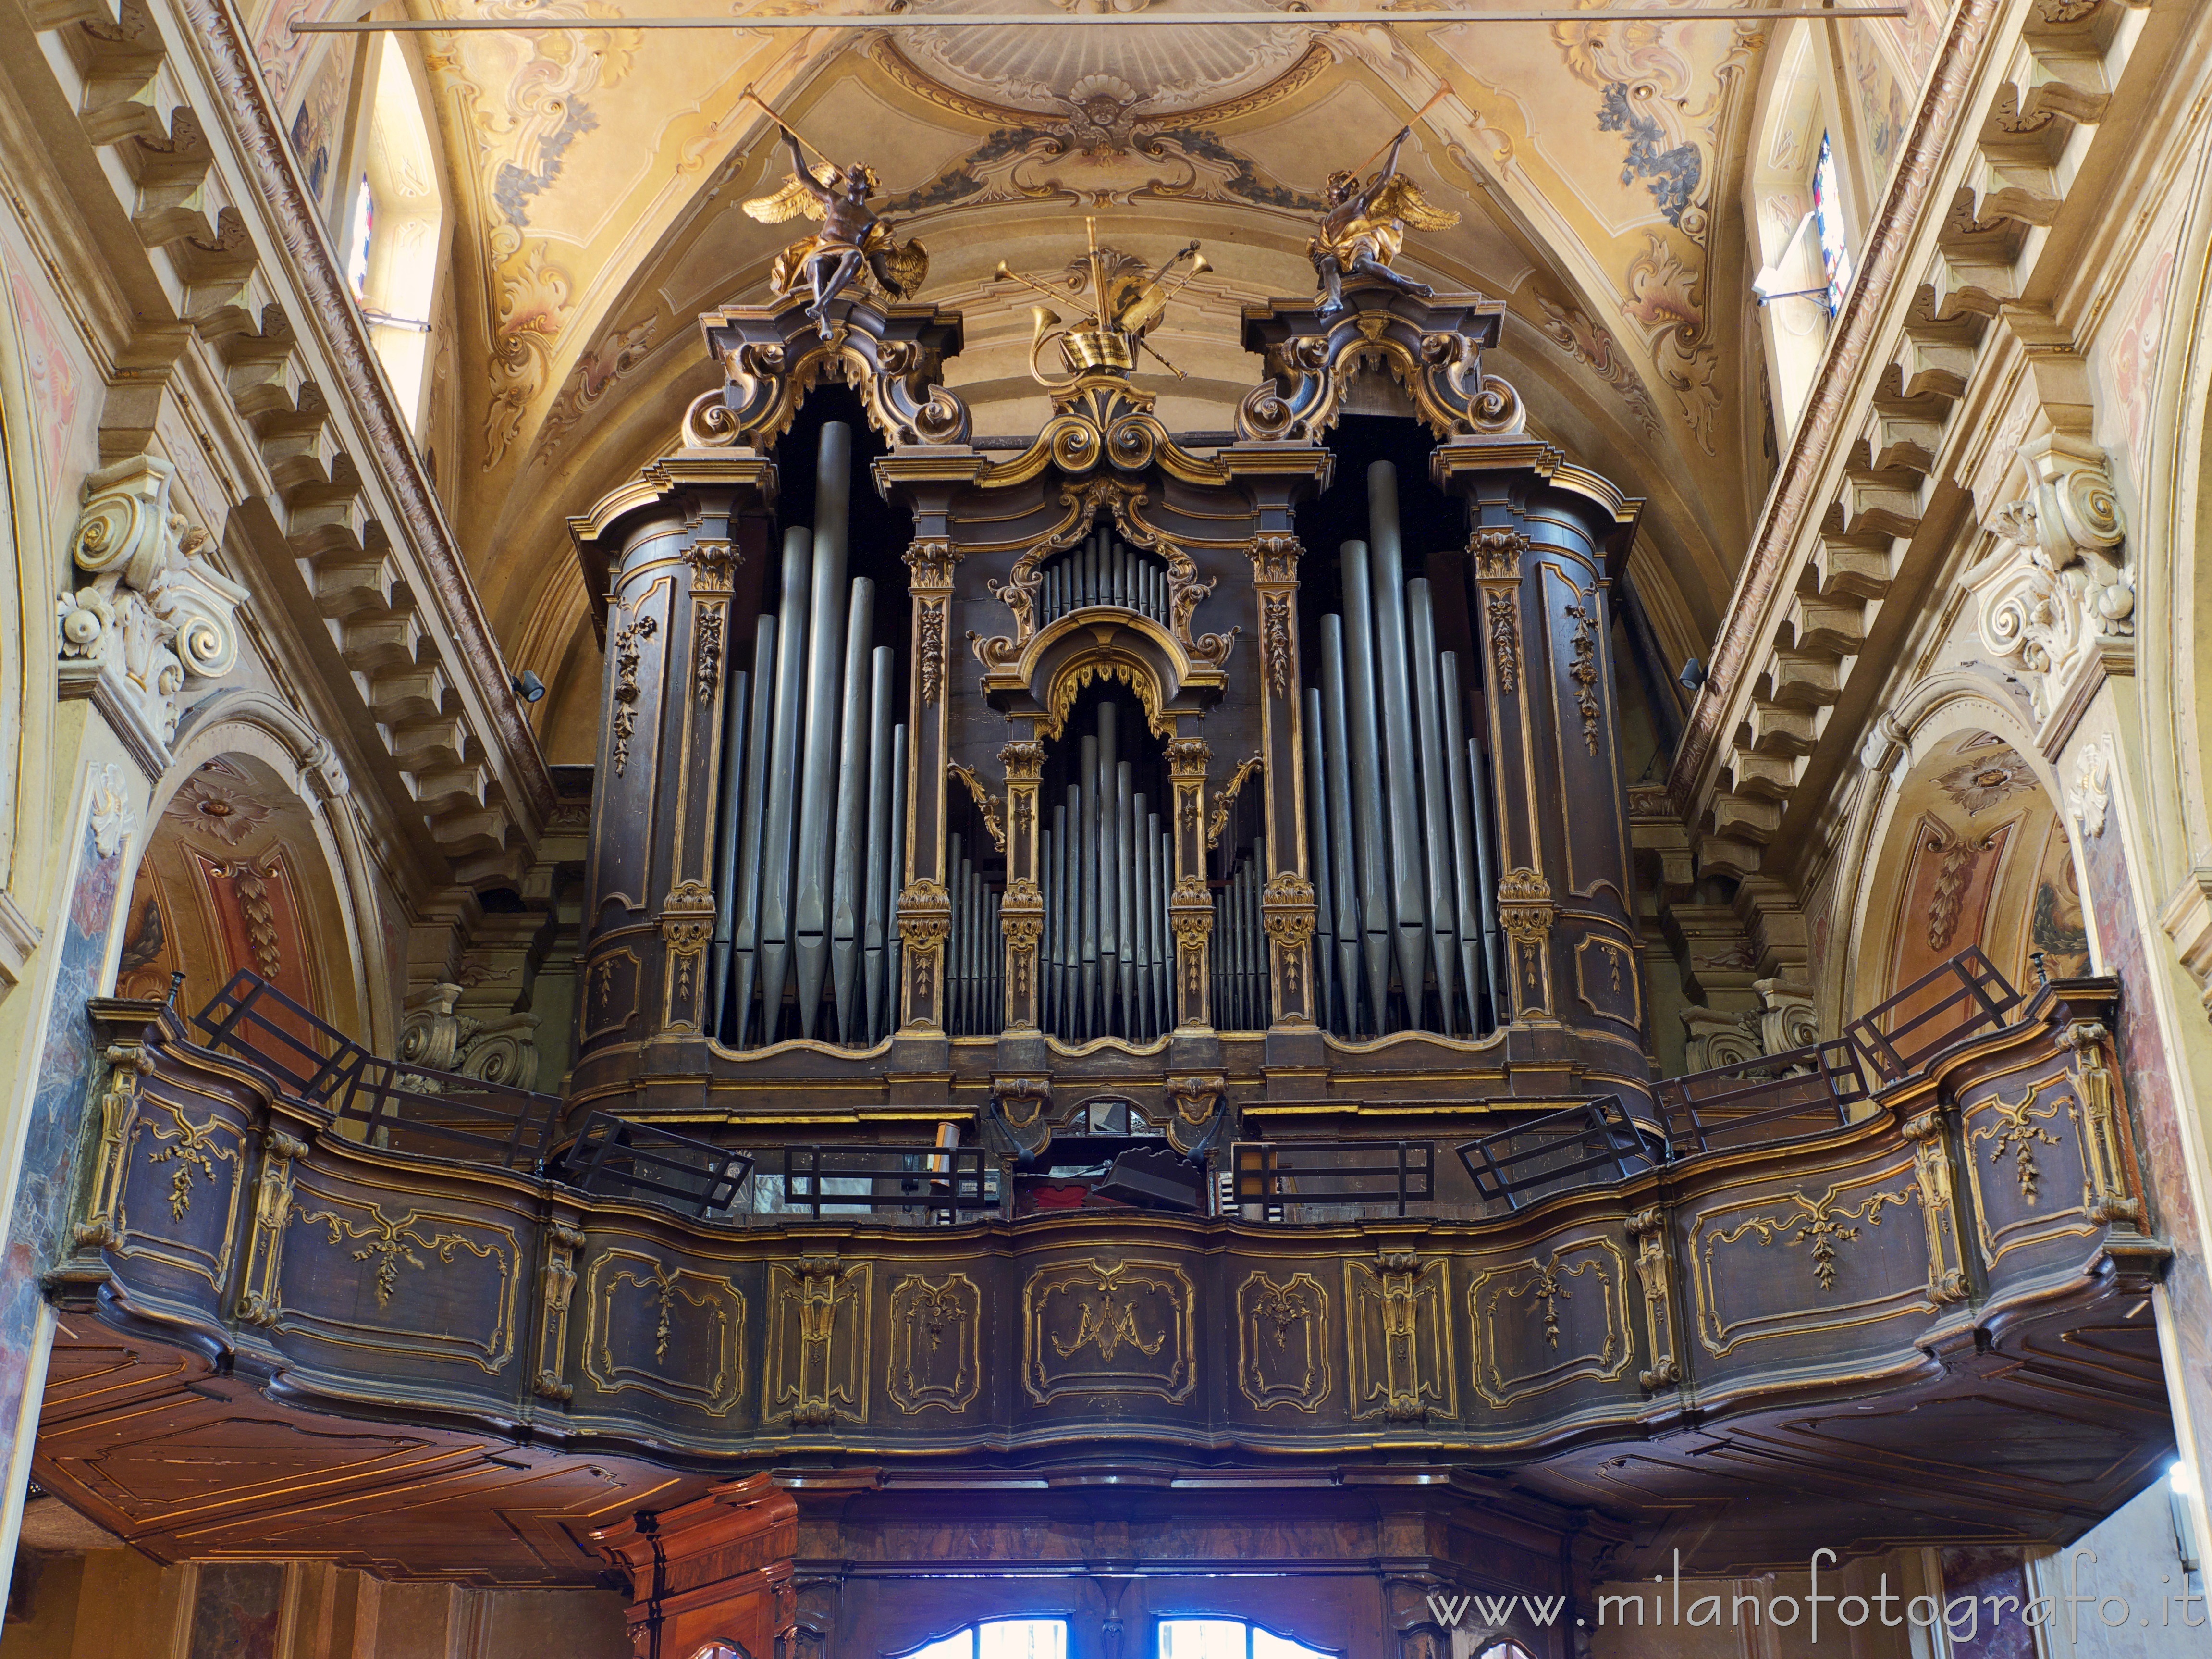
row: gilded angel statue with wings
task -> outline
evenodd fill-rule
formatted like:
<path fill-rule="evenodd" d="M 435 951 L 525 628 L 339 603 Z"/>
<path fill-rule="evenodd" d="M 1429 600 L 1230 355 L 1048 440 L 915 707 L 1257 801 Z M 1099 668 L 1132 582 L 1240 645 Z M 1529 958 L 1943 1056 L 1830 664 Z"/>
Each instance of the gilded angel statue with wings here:
<path fill-rule="evenodd" d="M 1382 172 L 1363 186 L 1358 173 L 1340 170 L 1332 174 L 1328 186 L 1329 209 L 1307 252 L 1322 283 L 1318 311 L 1327 316 L 1344 308 L 1342 285 L 1346 277 L 1376 278 L 1401 292 L 1426 299 L 1434 290 L 1391 270 L 1408 229 L 1436 232 L 1458 224 L 1458 213 L 1429 205 L 1415 182 L 1397 172 L 1399 154 L 1412 129 L 1407 125 L 1396 135 Z"/>
<path fill-rule="evenodd" d="M 794 175 L 775 193 L 744 202 L 744 211 L 762 223 L 779 223 L 803 216 L 823 221 L 820 232 L 785 247 L 774 263 L 770 284 L 780 298 L 807 285 L 814 297 L 805 311 L 825 341 L 832 337 L 834 328 L 825 312 L 829 303 L 857 281 L 864 292 L 874 286 L 896 301 L 910 298 L 926 279 L 929 256 L 920 241 L 900 242 L 892 235 L 890 222 L 871 212 L 866 201 L 879 187 L 873 169 L 856 162 L 841 168 L 825 160 L 810 167 L 797 135 L 778 120 L 791 153 Z"/>

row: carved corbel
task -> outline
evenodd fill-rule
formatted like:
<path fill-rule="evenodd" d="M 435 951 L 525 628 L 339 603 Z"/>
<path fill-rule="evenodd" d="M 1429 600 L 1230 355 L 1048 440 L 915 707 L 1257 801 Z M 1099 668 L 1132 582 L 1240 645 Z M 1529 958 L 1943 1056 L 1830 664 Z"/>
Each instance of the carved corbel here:
<path fill-rule="evenodd" d="M 2053 431 L 2033 440 L 2019 451 L 2028 480 L 2021 496 L 2002 507 L 1986 528 L 1995 544 L 1991 552 L 1964 574 L 1962 582 L 1977 599 L 1978 631 L 1986 650 L 2019 672 L 2039 718 L 2051 715 L 2059 691 L 2089 659 L 2135 635 L 2135 576 L 2122 552 L 2125 530 L 2102 449 L 2080 438 Z"/>
<path fill-rule="evenodd" d="M 1166 1127 L 1168 1141 L 1177 1153 L 1189 1158 L 1203 1150 L 1214 1138 L 1222 1120 L 1222 1111 L 1226 1097 L 1226 1079 L 1222 1074 L 1170 1076 L 1166 1081 L 1165 1094 L 1170 1109 Z"/>
<path fill-rule="evenodd" d="M 76 1243 L 85 1247 L 116 1242 L 115 1220 L 124 1169 L 124 1144 L 129 1119 L 136 1106 L 140 1079 L 152 1073 L 155 1063 L 142 1042 L 131 1040 L 111 1043 L 104 1055 L 112 1070 L 99 1106 L 101 1129 L 99 1151 L 89 1184 L 86 1217 L 72 1229 Z"/>
<path fill-rule="evenodd" d="M 71 552 L 80 585 L 59 596 L 58 615 L 63 684 L 104 685 L 117 708 L 162 753 L 173 738 L 186 679 L 219 679 L 235 665 L 240 642 L 234 613 L 249 590 L 221 574 L 202 554 L 209 536 L 168 509 L 174 466 L 162 458 L 142 454 L 100 470 L 87 478 Z"/>
<path fill-rule="evenodd" d="M 2059 1033 L 2060 1044 L 2074 1052 L 2075 1087 L 2083 1111 L 2086 1174 L 2090 1189 L 2087 1211 L 2093 1222 L 2141 1226 L 2142 1202 L 2130 1194 L 2121 1139 L 2118 1083 L 2106 1057 L 2111 1034 L 2100 1022 L 2075 1022 Z"/>
<path fill-rule="evenodd" d="M 566 1330 L 576 1275 L 575 1259 L 586 1240 L 580 1229 L 558 1220 L 549 1223 L 544 1234 L 545 1255 L 540 1275 L 542 1317 L 539 1358 L 532 1389 L 538 1397 L 565 1405 L 573 1399 L 574 1387 L 562 1380 L 566 1347 Z"/>
<path fill-rule="evenodd" d="M 1052 1140 L 1052 1129 L 1045 1116 L 1051 1101 L 1051 1080 L 1048 1077 L 1026 1076 L 994 1076 L 991 1085 L 991 1104 L 994 1116 L 1023 1160 L 1031 1160 L 1042 1153 Z"/>
<path fill-rule="evenodd" d="M 1680 1385 L 1682 1376 L 1675 1354 L 1671 1310 L 1671 1278 L 1666 1212 L 1652 1207 L 1633 1213 L 1627 1221 L 1626 1232 L 1636 1251 L 1636 1264 L 1646 1306 L 1648 1339 L 1652 1364 L 1638 1374 L 1640 1386 L 1648 1392 Z"/>
<path fill-rule="evenodd" d="M 1553 1023 L 1552 973 L 1548 941 L 1558 911 L 1547 881 L 1539 871 L 1524 867 L 1509 870 L 1500 881 L 1498 894 L 1499 922 L 1510 943 L 1516 1022 Z"/>
<path fill-rule="evenodd" d="M 237 1314 L 243 1322 L 264 1327 L 275 1325 L 283 1314 L 277 1290 L 283 1247 L 293 1193 L 293 1162 L 308 1153 L 307 1143 L 272 1127 L 264 1136 L 264 1160 L 256 1192 L 256 1207 Z"/>
<path fill-rule="evenodd" d="M 1903 1125 L 1903 1133 L 1913 1144 L 1929 1258 L 1929 1296 L 1938 1307 L 1965 1300 L 1968 1290 L 1959 1235 L 1955 1193 L 1949 1154 L 1940 1112 L 1932 1108 L 1911 1118 Z"/>

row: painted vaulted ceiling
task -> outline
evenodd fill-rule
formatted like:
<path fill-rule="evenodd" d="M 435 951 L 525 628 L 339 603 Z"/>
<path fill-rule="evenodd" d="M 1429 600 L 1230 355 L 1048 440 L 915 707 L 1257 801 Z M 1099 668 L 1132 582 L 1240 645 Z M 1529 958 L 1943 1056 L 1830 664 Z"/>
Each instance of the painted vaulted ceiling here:
<path fill-rule="evenodd" d="M 1313 291 L 1304 250 L 1328 173 L 1366 158 L 1424 107 L 1403 162 L 1431 201 L 1462 215 L 1456 229 L 1413 238 L 1401 266 L 1442 287 L 1482 290 L 1510 307 L 1504 347 L 1486 366 L 1520 387 L 1539 433 L 1649 501 L 1637 579 L 1676 637 L 1702 643 L 1718 617 L 1765 479 L 1771 440 L 1745 218 L 1745 179 L 1777 161 L 1749 151 L 1818 142 L 1761 115 L 1776 25 L 1742 21 L 1368 25 L 1330 22 L 1328 0 L 1294 9 L 1256 0 L 893 0 L 878 30 L 745 29 L 746 14 L 805 15 L 805 0 L 629 0 L 641 11 L 738 19 L 726 32 L 626 29 L 607 0 L 408 0 L 414 15 L 574 19 L 574 27 L 527 34 L 437 32 L 400 38 L 421 58 L 447 177 L 449 271 L 434 354 L 440 485 L 511 661 L 545 671 L 585 665 L 586 595 L 567 552 L 564 520 L 673 442 L 684 404 L 717 379 L 694 320 L 703 308 L 767 300 L 769 264 L 792 231 L 753 222 L 740 204 L 781 184 L 787 161 L 750 86 L 825 153 L 875 167 L 903 229 L 931 250 L 924 299 L 967 314 L 967 350 L 949 370 L 986 436 L 1034 432 L 1048 407 L 1025 371 L 1031 295 L 988 280 L 997 263 L 1054 272 L 1080 248 L 1085 213 L 1104 242 L 1157 259 L 1195 235 L 1216 268 L 1192 284 L 1155 340 L 1190 378 L 1149 381 L 1171 427 L 1224 430 L 1261 367 L 1237 340 L 1243 304 Z M 1860 192 L 1879 193 L 1883 123 L 1894 140 L 1942 18 L 1933 0 L 1908 20 L 1850 26 Z M 1032 9 L 1052 16 L 1111 3 L 1117 10 L 1251 9 L 1255 27 L 902 29 L 899 12 Z M 351 43 L 288 31 L 331 0 L 275 0 L 255 21 L 265 70 L 288 107 L 307 111 Z"/>

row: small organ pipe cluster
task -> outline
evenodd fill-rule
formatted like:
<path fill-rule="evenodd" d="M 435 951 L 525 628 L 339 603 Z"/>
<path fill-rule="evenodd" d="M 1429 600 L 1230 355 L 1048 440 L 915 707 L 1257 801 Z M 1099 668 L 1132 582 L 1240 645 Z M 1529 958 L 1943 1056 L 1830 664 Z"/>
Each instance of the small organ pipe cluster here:
<path fill-rule="evenodd" d="M 816 523 L 785 528 L 775 609 L 757 617 L 751 671 L 735 676 L 725 723 L 712 1001 L 724 1041 L 739 1050 L 793 1037 L 866 1047 L 889 1035 L 893 1018 L 888 992 L 896 983 L 895 826 L 901 819 L 907 728 L 896 716 L 895 650 L 873 648 L 874 582 L 864 576 L 847 581 L 852 430 L 836 421 L 823 426 L 816 465 Z"/>
<path fill-rule="evenodd" d="M 1285 303 L 1247 313 L 1243 341 L 1271 373 L 1243 402 L 1235 439 L 1187 447 L 1158 419 L 1140 376 L 1112 362 L 1053 384 L 1027 449 L 979 448 L 940 371 L 961 342 L 957 314 L 836 298 L 826 340 L 798 304 L 724 310 L 702 320 L 726 382 L 683 415 L 682 444 L 572 523 L 587 580 L 606 595 L 607 718 L 597 780 L 571 1110 L 595 1106 L 761 1148 L 807 1137 L 970 1145 L 1032 1163 L 1100 1097 L 1126 1102 L 1190 1158 L 1289 1123 L 1310 1134 L 1403 1134 L 1406 1107 L 1540 1112 L 1604 1095 L 1647 1101 L 1650 1074 L 1614 720 L 1609 605 L 1637 506 L 1525 430 L 1517 394 L 1480 367 L 1504 308 L 1466 295 L 1425 298 L 1352 283 L 1341 313 Z M 1345 387 L 1359 373 L 1386 373 L 1405 393 L 1403 418 L 1342 418 Z"/>
<path fill-rule="evenodd" d="M 1489 832 L 1488 759 L 1480 741 L 1467 738 L 1459 653 L 1440 650 L 1430 581 L 1406 579 L 1395 467 L 1379 460 L 1367 470 L 1369 540 L 1346 540 L 1339 550 L 1345 613 L 1321 619 L 1318 680 L 1305 687 L 1307 780 L 1316 796 L 1306 819 L 1317 906 L 1317 962 L 1325 1025 L 1340 1036 L 1376 1036 L 1409 1028 L 1473 1037 L 1496 1025 L 1491 991 L 1504 973 L 1496 904 L 1495 853 Z"/>

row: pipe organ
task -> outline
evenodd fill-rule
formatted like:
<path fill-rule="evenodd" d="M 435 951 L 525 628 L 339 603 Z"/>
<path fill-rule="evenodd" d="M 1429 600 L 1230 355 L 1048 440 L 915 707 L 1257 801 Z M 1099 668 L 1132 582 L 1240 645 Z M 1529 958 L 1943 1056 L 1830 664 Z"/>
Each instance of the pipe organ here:
<path fill-rule="evenodd" d="M 684 445 L 573 523 L 589 578 L 607 593 L 608 729 L 599 772 L 573 1103 L 609 1099 L 748 1144 L 794 1113 L 864 1125 L 945 1125 L 1015 1168 L 1035 1165 L 1093 1096 L 1127 1101 L 1199 1161 L 1288 1111 L 1319 1125 L 1386 1119 L 1426 1098 L 1530 1113 L 1611 1093 L 1644 1110 L 1650 1085 L 1613 718 L 1608 606 L 1637 509 L 1526 430 L 1512 389 L 1480 369 L 1502 312 L 1492 302 L 1354 292 L 1340 314 L 1280 306 L 1248 315 L 1245 337 L 1272 376 L 1245 400 L 1235 442 L 1184 448 L 1124 367 L 1076 364 L 1023 453 L 976 449 L 938 367 L 960 346 L 956 314 L 844 302 L 828 342 L 793 308 L 734 308 L 703 320 L 726 381 L 686 414 Z M 1405 386 L 1409 412 L 1340 470 L 1337 429 L 1346 384 L 1380 364 Z"/>

